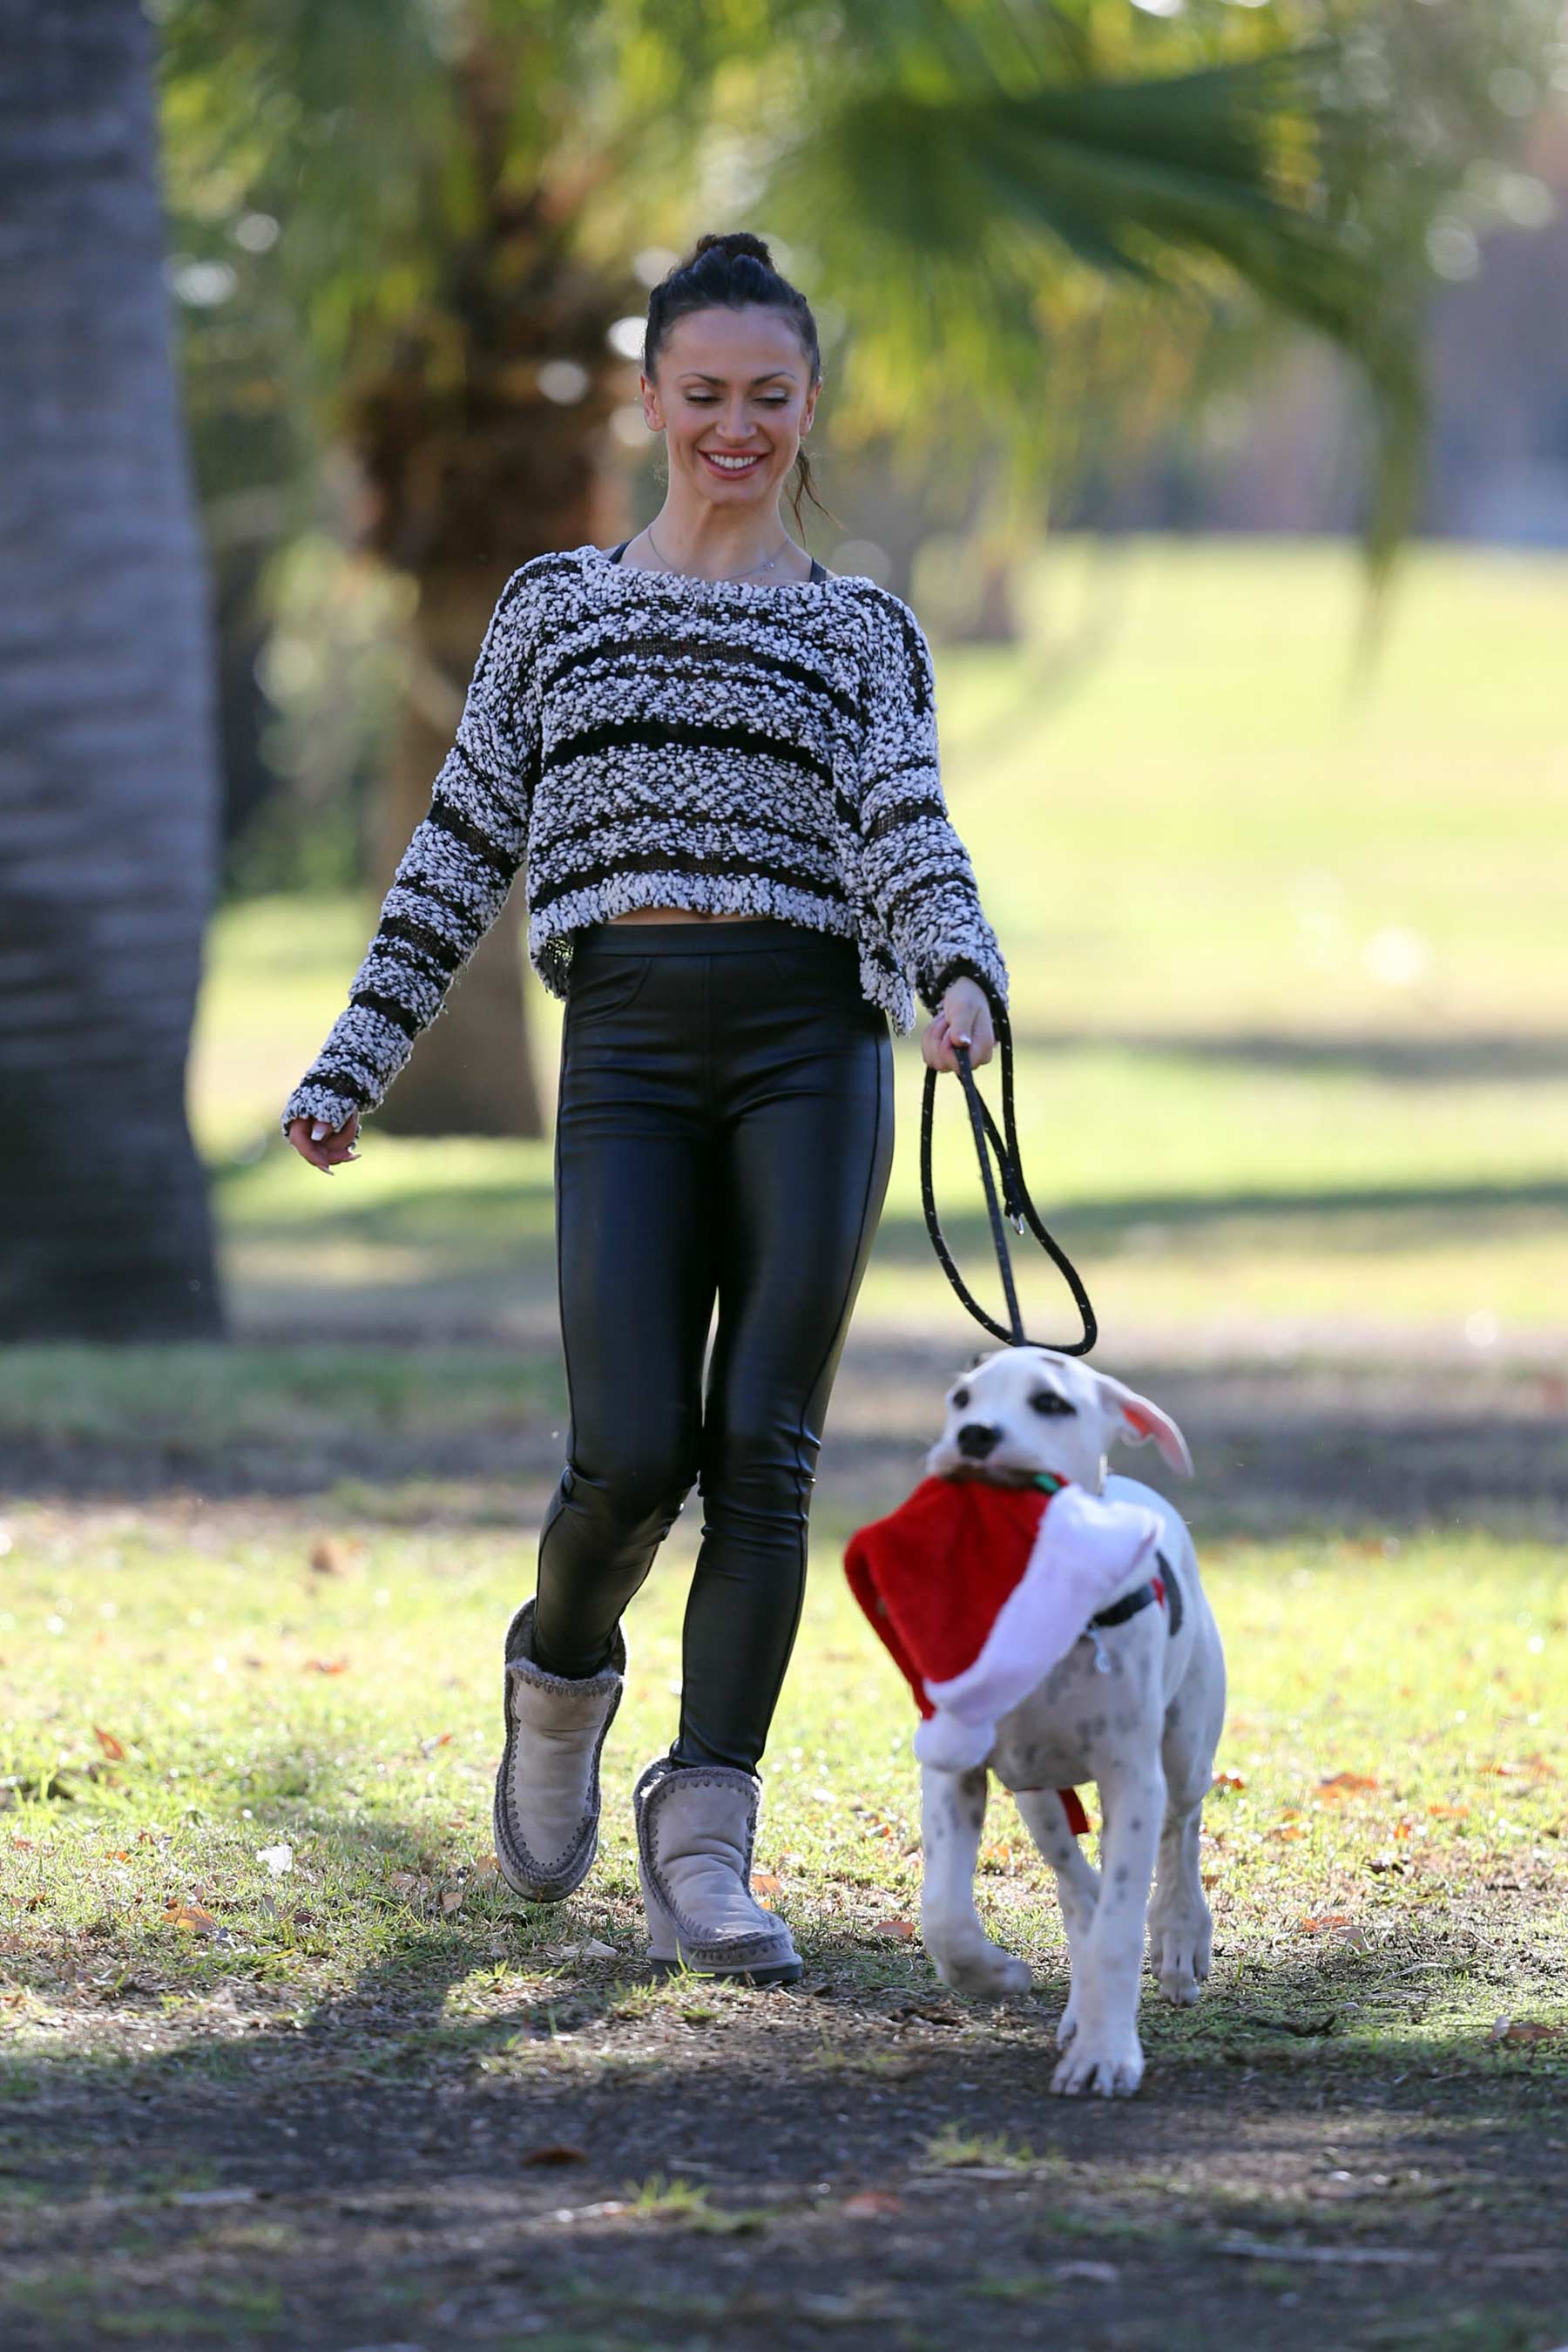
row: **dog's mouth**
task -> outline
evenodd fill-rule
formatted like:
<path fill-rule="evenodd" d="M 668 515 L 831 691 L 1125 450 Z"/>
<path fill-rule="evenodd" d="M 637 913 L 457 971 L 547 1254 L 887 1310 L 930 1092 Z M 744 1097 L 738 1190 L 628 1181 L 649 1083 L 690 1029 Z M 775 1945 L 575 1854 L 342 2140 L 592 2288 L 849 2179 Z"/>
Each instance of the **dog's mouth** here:
<path fill-rule="evenodd" d="M 998 1486 L 1017 1487 L 1030 1486 L 1040 1474 L 1037 1470 L 1013 1465 L 990 1464 L 960 1458 L 940 1475 L 953 1481 L 981 1483 Z"/>

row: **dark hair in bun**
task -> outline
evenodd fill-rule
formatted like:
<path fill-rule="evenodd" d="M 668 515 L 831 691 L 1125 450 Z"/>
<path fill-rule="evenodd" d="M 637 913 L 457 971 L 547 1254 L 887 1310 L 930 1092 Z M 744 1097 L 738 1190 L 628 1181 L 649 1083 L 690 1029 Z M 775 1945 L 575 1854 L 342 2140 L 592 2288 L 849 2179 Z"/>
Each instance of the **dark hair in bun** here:
<path fill-rule="evenodd" d="M 669 271 L 650 291 L 642 365 L 651 378 L 675 320 L 691 312 L 715 307 L 738 309 L 754 304 L 781 310 L 792 321 L 808 364 L 809 383 L 815 386 L 821 375 L 820 348 L 815 319 L 805 297 L 775 269 L 766 242 L 746 231 L 700 236 L 690 254 Z M 808 457 L 803 445 L 795 461 L 796 484 L 791 497 L 797 527 L 801 525 L 801 499 L 806 496 L 825 513 L 812 481 Z"/>

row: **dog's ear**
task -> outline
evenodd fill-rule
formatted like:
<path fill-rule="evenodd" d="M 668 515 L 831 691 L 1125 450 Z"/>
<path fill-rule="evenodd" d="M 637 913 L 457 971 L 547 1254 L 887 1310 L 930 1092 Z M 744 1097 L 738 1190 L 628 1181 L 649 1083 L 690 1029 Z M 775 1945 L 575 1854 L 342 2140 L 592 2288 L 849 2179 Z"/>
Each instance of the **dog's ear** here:
<path fill-rule="evenodd" d="M 1194 1475 L 1194 1464 L 1184 1437 L 1175 1422 L 1154 1403 L 1106 1373 L 1095 1373 L 1101 1398 L 1115 1424 L 1110 1433 L 1135 1444 L 1152 1441 L 1169 1467 L 1185 1476 Z"/>

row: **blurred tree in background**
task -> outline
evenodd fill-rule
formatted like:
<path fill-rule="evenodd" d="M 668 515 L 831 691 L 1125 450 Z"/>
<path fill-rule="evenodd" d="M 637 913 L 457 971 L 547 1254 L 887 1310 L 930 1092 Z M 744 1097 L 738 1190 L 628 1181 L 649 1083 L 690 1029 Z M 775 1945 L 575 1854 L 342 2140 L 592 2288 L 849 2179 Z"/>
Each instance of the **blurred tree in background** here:
<path fill-rule="evenodd" d="M 1381 561 L 1408 518 L 1420 438 L 1419 326 L 1433 209 L 1499 130 L 1498 75 L 1531 73 L 1557 15 L 1547 0 L 1500 0 L 1483 14 L 1449 0 L 143 0 L 158 28 L 172 289 L 184 322 L 190 404 L 233 676 L 230 793 L 237 822 L 265 798 L 268 762 L 254 756 L 257 662 L 276 580 L 288 576 L 293 614 L 322 614 L 267 650 L 268 700 L 331 714 L 364 694 L 383 709 L 385 744 L 340 749 L 374 805 L 379 883 L 424 812 L 493 602 L 510 570 L 535 552 L 617 532 L 626 489 L 616 448 L 644 435 L 630 396 L 646 289 L 700 227 L 759 226 L 817 304 L 839 456 L 889 449 L 955 503 L 998 561 L 1045 520 L 1051 487 L 1091 452 L 1170 412 L 1220 322 L 1268 311 L 1326 335 L 1362 365 L 1377 425 L 1365 532 Z M 515 927 L 498 923 L 380 1116 L 385 1129 L 536 1133 Z M 152 1259 L 121 1273 L 151 1328 L 181 1328 Z M 178 762 L 145 792 L 147 829 L 202 795 Z M 140 774 L 149 718 L 127 709 L 122 743 L 99 746 L 110 775 Z M 59 214 L 60 268 L 113 272 L 116 263 Z M 112 477 L 94 486 L 107 536 L 149 488 Z M 156 391 L 120 377 L 121 431 L 156 424 Z M 164 298 L 145 241 L 119 266 L 151 312 Z M 61 46 L 47 100 L 68 121 L 81 53 Z M 334 545 L 354 551 L 346 629 L 328 572 Z M 102 0 L 79 21 L 124 26 L 130 0 Z M 38 340 L 33 363 L 65 372 L 73 355 Z M 8 691 L 26 708 L 36 685 L 13 668 Z M 35 730 L 28 768 L 43 773 L 51 750 Z"/>
<path fill-rule="evenodd" d="M 216 268 L 257 289 L 250 303 L 196 308 L 230 431 L 237 393 L 257 404 L 257 440 L 267 439 L 264 346 L 302 457 L 347 446 L 363 488 L 337 487 L 338 529 L 398 575 L 403 687 L 367 830 L 380 886 L 425 809 L 486 621 L 509 571 L 534 553 L 626 529 L 616 436 L 644 441 L 632 365 L 647 288 L 700 226 L 763 225 L 821 310 L 832 444 L 842 458 L 891 449 L 912 481 L 931 477 L 989 564 L 993 625 L 1005 627 L 1005 567 L 1065 469 L 1168 416 L 1214 321 L 1243 294 L 1331 338 L 1363 362 L 1379 422 L 1369 534 L 1385 552 L 1408 513 L 1420 423 L 1415 368 L 1421 235 L 1442 190 L 1479 134 L 1487 74 L 1538 35 L 1530 0 L 1477 28 L 1459 9 L 1279 5 L 1246 9 L 1205 0 L 1173 16 L 1108 0 L 855 0 L 579 6 L 543 0 L 297 4 L 159 0 L 171 180 L 188 275 Z M 538 1133 L 515 925 L 496 925 L 378 1118 L 391 1131 Z M 263 327 L 242 381 L 247 335 L 228 328 L 249 307 Z"/>

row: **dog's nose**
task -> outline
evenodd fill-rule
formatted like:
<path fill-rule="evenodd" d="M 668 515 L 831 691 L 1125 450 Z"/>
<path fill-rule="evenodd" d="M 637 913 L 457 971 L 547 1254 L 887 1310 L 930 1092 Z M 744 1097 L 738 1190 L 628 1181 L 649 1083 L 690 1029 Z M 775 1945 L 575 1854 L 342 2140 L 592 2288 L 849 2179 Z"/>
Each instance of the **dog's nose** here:
<path fill-rule="evenodd" d="M 972 1422 L 962 1424 L 956 1434 L 956 1443 L 961 1454 L 969 1459 L 983 1460 L 993 1451 L 1000 1437 L 1000 1431 L 993 1425 Z"/>

